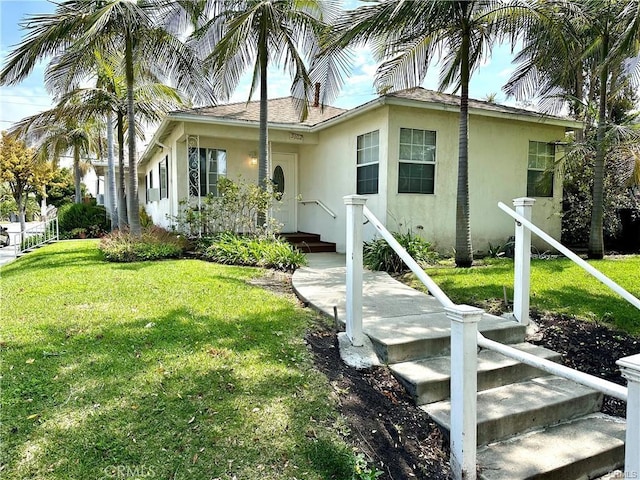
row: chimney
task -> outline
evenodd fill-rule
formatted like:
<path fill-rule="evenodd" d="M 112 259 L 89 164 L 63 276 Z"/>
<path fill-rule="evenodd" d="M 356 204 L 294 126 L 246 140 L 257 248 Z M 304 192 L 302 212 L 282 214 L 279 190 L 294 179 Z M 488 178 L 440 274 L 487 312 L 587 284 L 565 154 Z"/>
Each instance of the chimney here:
<path fill-rule="evenodd" d="M 320 90 L 321 84 L 319 83 L 315 83 L 315 87 L 314 100 L 313 107 L 319 107 L 320 94 Z"/>

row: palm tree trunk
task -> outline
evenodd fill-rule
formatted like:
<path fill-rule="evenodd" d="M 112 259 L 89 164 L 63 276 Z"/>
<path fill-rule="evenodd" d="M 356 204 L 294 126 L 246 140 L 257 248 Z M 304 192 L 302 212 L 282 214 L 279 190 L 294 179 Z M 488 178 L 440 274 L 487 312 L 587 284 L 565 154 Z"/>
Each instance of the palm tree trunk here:
<path fill-rule="evenodd" d="M 114 147 L 114 141 L 113 114 L 111 110 L 108 110 L 106 115 L 107 129 L 107 161 L 108 165 L 107 169 L 108 173 L 108 191 L 111 228 L 112 231 L 118 229 L 118 216 L 116 198 L 116 185 L 115 170 Z"/>
<path fill-rule="evenodd" d="M 603 224 L 604 204 L 604 174 L 605 152 L 606 147 L 605 142 L 605 133 L 607 117 L 606 112 L 608 75 L 609 71 L 606 63 L 605 63 L 600 74 L 600 88 L 598 121 L 596 139 L 596 155 L 594 167 L 593 196 L 593 201 L 590 228 L 590 232 L 588 248 L 588 258 L 593 259 L 602 259 L 604 255 Z M 608 37 L 606 34 L 603 39 L 603 59 L 608 52 Z"/>
<path fill-rule="evenodd" d="M 124 152 L 124 115 L 118 110 L 117 117 L 118 154 L 118 161 L 119 169 L 118 173 L 119 185 L 117 193 L 117 200 L 118 222 L 119 227 L 123 228 L 128 225 L 127 207 L 126 198 Z"/>
<path fill-rule="evenodd" d="M 131 33 L 127 32 L 126 36 L 125 61 L 127 92 L 128 137 L 129 145 L 129 181 L 128 212 L 130 233 L 135 236 L 140 236 L 141 230 L 139 208 L 137 168 L 135 128 L 134 83 L 133 60 L 133 39 Z"/>
<path fill-rule="evenodd" d="M 79 146 L 73 146 L 73 153 L 74 157 L 73 159 L 74 181 L 75 195 L 74 201 L 77 205 L 82 202 L 81 189 L 81 183 L 80 160 L 80 153 Z"/>
<path fill-rule="evenodd" d="M 469 34 L 465 33 L 462 38 L 461 53 L 462 64 L 461 69 L 461 86 L 459 132 L 459 148 L 456 217 L 456 243 L 455 262 L 457 267 L 467 268 L 472 265 L 473 260 L 470 230 L 468 170 L 468 119 L 469 79 L 470 75 L 469 62 L 470 39 Z"/>
<path fill-rule="evenodd" d="M 267 190 L 268 168 L 268 105 L 267 78 L 268 56 L 266 39 L 261 38 L 259 44 L 260 80 L 260 115 L 259 138 L 259 157 L 258 180 L 259 187 L 264 190 Z M 258 227 L 262 227 L 266 222 L 266 211 L 258 211 L 257 216 Z"/>

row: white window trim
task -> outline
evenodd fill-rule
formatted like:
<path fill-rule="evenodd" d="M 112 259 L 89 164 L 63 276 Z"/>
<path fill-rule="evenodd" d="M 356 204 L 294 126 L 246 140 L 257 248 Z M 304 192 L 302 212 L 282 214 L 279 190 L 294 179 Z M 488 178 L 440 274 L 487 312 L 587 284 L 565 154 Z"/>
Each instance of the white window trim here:
<path fill-rule="evenodd" d="M 427 130 L 418 128 L 406 127 L 400 127 L 398 139 L 398 175 L 396 191 L 396 195 L 435 195 L 437 192 L 437 172 L 438 168 L 437 155 L 438 134 L 437 130 Z M 400 153 L 401 145 L 406 145 L 413 146 L 413 144 L 404 143 L 400 141 L 401 131 L 402 129 L 411 130 L 420 130 L 424 132 L 434 132 L 436 140 L 434 147 L 434 161 L 429 161 L 407 160 L 400 158 Z M 398 192 L 399 188 L 399 171 L 401 163 L 406 163 L 426 165 L 434 165 L 433 184 L 433 193 L 405 192 Z"/>

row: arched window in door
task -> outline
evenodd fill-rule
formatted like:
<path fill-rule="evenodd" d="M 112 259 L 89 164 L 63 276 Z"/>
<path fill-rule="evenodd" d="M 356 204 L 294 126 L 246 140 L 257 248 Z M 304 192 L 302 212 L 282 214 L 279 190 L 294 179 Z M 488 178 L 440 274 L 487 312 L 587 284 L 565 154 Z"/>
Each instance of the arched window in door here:
<path fill-rule="evenodd" d="M 281 200 L 281 199 L 284 194 L 285 188 L 285 181 L 284 174 L 283 170 L 279 164 L 274 170 L 273 177 L 272 182 L 273 180 L 274 185 L 273 187 L 275 196 L 277 200 Z"/>

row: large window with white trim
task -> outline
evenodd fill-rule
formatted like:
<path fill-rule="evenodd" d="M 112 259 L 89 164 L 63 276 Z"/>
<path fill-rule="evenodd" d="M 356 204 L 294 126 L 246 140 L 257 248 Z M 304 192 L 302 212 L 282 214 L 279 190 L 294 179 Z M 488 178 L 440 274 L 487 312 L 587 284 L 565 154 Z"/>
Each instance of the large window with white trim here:
<path fill-rule="evenodd" d="M 554 166 L 555 160 L 555 144 L 546 142 L 530 141 L 529 144 L 527 177 L 527 197 L 553 197 Z"/>
<path fill-rule="evenodd" d="M 358 194 L 378 194 L 379 166 L 379 130 L 357 136 L 357 186 L 356 190 Z"/>
<path fill-rule="evenodd" d="M 434 194 L 436 155 L 436 132 L 427 130 L 400 128 L 399 150 L 398 193 L 407 193 Z"/>
<path fill-rule="evenodd" d="M 199 158 L 199 162 L 189 162 L 190 196 L 198 196 L 198 192 L 201 196 L 211 195 L 218 196 L 217 186 L 218 178 L 226 176 L 227 172 L 226 150 L 203 148 L 199 148 L 198 154 Z M 189 159 L 196 153 L 195 148 L 189 148 Z M 198 190 L 198 175 L 199 179 L 200 193 Z"/>

